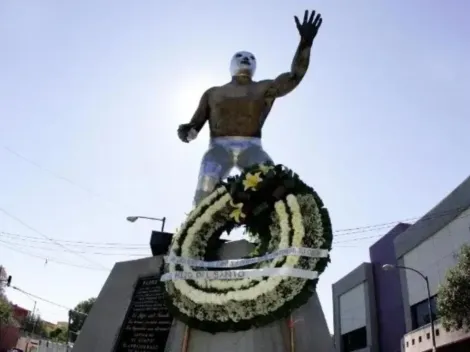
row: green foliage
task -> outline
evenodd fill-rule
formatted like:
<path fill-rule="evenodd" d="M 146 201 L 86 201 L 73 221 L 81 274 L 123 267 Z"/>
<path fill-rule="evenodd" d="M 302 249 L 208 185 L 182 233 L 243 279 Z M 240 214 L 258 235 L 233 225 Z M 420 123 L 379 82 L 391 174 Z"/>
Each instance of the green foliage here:
<path fill-rule="evenodd" d="M 35 314 L 35 315 L 30 314 L 23 320 L 22 325 L 22 327 L 23 331 L 27 332 L 27 333 L 40 336 L 45 338 L 48 337 L 48 334 L 44 324 L 43 321 L 40 316 Z"/>
<path fill-rule="evenodd" d="M 96 300 L 96 298 L 90 298 L 81 302 L 75 307 L 73 311 L 70 311 L 70 323 L 69 328 L 71 332 L 70 337 L 70 342 L 75 342 L 77 335 L 80 331 L 84 323 L 87 316 L 91 310 L 92 307 Z"/>
<path fill-rule="evenodd" d="M 6 298 L 7 297 L 0 296 L 0 325 L 2 325 L 8 323 L 11 317 L 12 313 L 12 307 L 10 303 Z"/>
<path fill-rule="evenodd" d="M 461 250 L 459 257 L 458 264 L 447 272 L 446 281 L 439 289 L 438 294 L 438 310 L 443 326 L 448 329 L 457 330 L 463 329 L 468 332 L 470 329 L 470 246 L 466 245 Z"/>
<path fill-rule="evenodd" d="M 67 342 L 67 329 L 65 328 L 58 327 L 53 330 L 49 332 L 49 338 L 54 341 L 66 343 L 64 342 Z"/>

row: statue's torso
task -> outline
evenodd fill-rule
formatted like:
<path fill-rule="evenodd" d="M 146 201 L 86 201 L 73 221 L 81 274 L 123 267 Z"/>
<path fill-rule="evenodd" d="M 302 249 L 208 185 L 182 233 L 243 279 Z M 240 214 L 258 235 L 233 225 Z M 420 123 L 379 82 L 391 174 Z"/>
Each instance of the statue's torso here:
<path fill-rule="evenodd" d="M 254 82 L 244 85 L 238 85 L 230 83 L 220 87 L 214 87 L 209 92 L 209 100 L 210 112 L 209 121 L 211 137 L 232 136 L 261 137 L 261 130 L 264 122 L 272 106 L 273 101 L 265 98 L 265 93 L 267 85 L 266 81 L 262 82 Z"/>

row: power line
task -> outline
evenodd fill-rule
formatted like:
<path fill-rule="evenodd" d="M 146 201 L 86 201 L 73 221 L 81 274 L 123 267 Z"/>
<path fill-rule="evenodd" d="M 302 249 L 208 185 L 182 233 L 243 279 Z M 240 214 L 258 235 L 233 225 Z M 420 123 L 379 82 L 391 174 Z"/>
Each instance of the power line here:
<path fill-rule="evenodd" d="M 135 253 L 130 252 L 120 253 L 112 252 L 116 250 L 140 251 L 148 249 L 148 245 L 136 245 L 136 247 L 128 246 L 124 243 L 116 246 L 88 245 L 78 245 L 78 247 L 82 247 L 82 251 L 75 251 L 78 253 L 87 254 L 85 253 L 100 255 L 112 255 L 135 256 L 145 256 L 149 253 Z M 34 237 L 31 239 L 27 236 L 18 235 L 16 236 L 4 236 L 5 232 L 0 232 L 0 242 L 7 243 L 11 245 L 15 245 L 37 249 L 50 250 L 58 250 L 57 248 L 43 247 L 36 245 L 31 245 L 30 242 L 41 244 L 49 244 L 49 242 Z M 355 241 L 365 239 L 375 238 L 383 236 L 383 234 L 378 234 L 374 235 L 361 237 L 355 237 L 352 239 L 340 240 L 333 243 L 342 243 Z M 28 243 L 24 245 L 24 242 L 14 241 L 18 239 L 24 241 L 24 237 L 28 238 Z M 93 249 L 110 251 L 108 252 L 91 252 Z"/>
<path fill-rule="evenodd" d="M 54 239 L 46 235 L 28 224 L 19 218 L 10 213 L 4 209 L 0 207 L 0 211 L 2 212 L 6 215 L 24 226 L 34 232 L 51 242 L 62 248 L 68 252 L 73 254 L 95 265 L 97 265 L 105 269 L 110 270 L 104 266 L 100 263 L 94 261 L 86 257 L 79 253 L 77 253 L 73 250 L 69 249 L 68 247 Z"/>
<path fill-rule="evenodd" d="M 33 166 L 47 174 L 53 177 L 69 184 L 76 188 L 80 189 L 80 190 L 89 194 L 94 197 L 102 200 L 109 204 L 123 208 L 123 207 L 131 209 L 132 208 L 111 200 L 99 193 L 98 193 L 91 189 L 82 185 L 67 177 L 61 175 L 43 166 L 39 163 L 33 160 L 28 158 L 7 146 L 3 145 L 3 149 L 9 153 L 29 164 Z"/>
<path fill-rule="evenodd" d="M 150 255 L 150 253 L 146 253 L 140 252 L 136 253 L 128 252 L 97 252 L 84 250 L 82 251 L 76 251 L 76 253 L 97 255 L 106 256 L 115 256 L 138 257 L 145 257 Z M 50 251 L 59 251 L 59 249 L 51 247 L 46 247 L 27 244 L 20 243 L 9 240 L 0 240 L 0 243 L 7 244 L 11 246 L 17 246 L 35 249 L 39 250 Z M 355 242 L 365 240 L 374 239 L 382 237 L 381 233 L 380 235 L 374 235 L 370 236 L 358 237 L 351 239 L 340 241 L 335 242 L 332 244 L 336 245 L 344 243 Z M 113 248 L 101 248 L 104 249 L 115 250 L 119 249 L 121 250 L 126 248 L 121 248 L 117 247 Z M 144 248 L 129 248 L 132 250 L 141 250 Z M 48 243 L 44 241 L 40 243 Z"/>
<path fill-rule="evenodd" d="M 13 251 L 55 263 L 92 270 L 110 270 L 101 264 L 93 261 L 82 255 L 84 254 L 105 255 L 116 255 L 146 257 L 149 253 L 111 253 L 97 252 L 83 251 L 72 250 L 65 246 L 64 244 L 80 247 L 96 248 L 108 250 L 122 249 L 131 250 L 139 250 L 147 247 L 148 245 L 117 242 L 97 242 L 75 241 L 54 239 L 44 234 L 8 212 L 0 208 L 2 212 L 31 230 L 43 237 L 39 237 L 22 235 L 5 232 L 0 232 L 1 237 L 9 236 L 15 239 L 28 239 L 28 242 L 32 242 L 46 244 L 52 243 L 73 254 L 80 257 L 93 264 L 102 267 L 100 269 L 63 262 L 32 253 L 25 252 L 19 249 L 12 248 L 11 246 L 29 247 L 35 249 L 53 251 L 55 249 L 16 243 L 11 241 L 0 241 L 6 247 Z M 404 220 L 337 230 L 334 235 L 335 238 L 347 236 L 351 238 L 346 239 L 334 240 L 333 245 L 336 247 L 355 247 L 353 246 L 344 246 L 343 243 L 354 242 L 371 239 L 377 239 L 383 236 L 383 233 L 374 235 L 362 237 L 352 236 L 359 234 L 372 231 L 377 231 L 394 225 L 412 220 L 420 219 L 421 222 L 412 226 L 424 226 L 426 221 L 456 213 L 460 213 L 468 207 L 460 207 L 442 212 L 432 214 L 419 218 L 410 218 Z"/>
<path fill-rule="evenodd" d="M 76 253 L 87 254 L 99 255 L 106 256 L 121 256 L 140 257 L 144 257 L 152 254 L 149 253 L 133 253 L 125 252 L 127 253 L 122 252 L 118 253 L 106 252 L 100 252 L 80 251 L 76 251 Z M 44 247 L 27 244 L 21 244 L 17 242 L 5 241 L 0 239 L 0 243 L 8 244 L 8 245 L 25 247 L 39 250 L 52 251 L 59 251 L 59 249 L 52 247 Z M 113 249 L 119 249 L 123 250 L 120 248 L 110 248 Z"/>
<path fill-rule="evenodd" d="M 15 290 L 24 294 L 31 298 L 33 298 L 44 302 L 50 304 L 67 310 L 71 310 L 72 309 L 68 307 L 49 300 L 44 298 L 28 292 L 23 290 L 22 289 L 15 286 L 10 286 L 11 289 Z"/>
<path fill-rule="evenodd" d="M 24 251 L 20 249 L 15 248 L 8 244 L 2 241 L 0 241 L 0 242 L 2 246 L 7 248 L 12 251 L 28 256 L 35 258 L 40 259 L 46 263 L 50 262 L 62 265 L 73 267 L 90 270 L 97 271 L 106 271 L 106 269 L 102 269 L 98 268 L 85 266 L 66 262 L 57 260 L 55 259 L 51 259 L 47 257 Z"/>
<path fill-rule="evenodd" d="M 14 286 L 13 286 L 8 287 L 24 294 L 30 298 L 34 299 L 53 305 L 63 309 L 67 309 L 65 310 L 70 311 L 83 315 L 89 315 L 83 312 L 77 311 L 66 306 L 52 301 L 39 296 L 28 292 L 18 287 Z"/>
<path fill-rule="evenodd" d="M 422 221 L 427 221 L 449 215 L 460 213 L 469 207 L 457 207 L 459 208 L 452 209 L 422 217 L 411 218 L 384 223 L 375 224 L 352 228 L 341 229 L 334 231 L 334 237 L 342 237 L 355 235 L 373 231 L 377 231 L 390 227 L 399 223 L 405 223 L 419 219 Z M 147 248 L 147 244 L 128 243 L 120 242 L 98 242 L 76 241 L 54 239 L 55 241 L 81 247 L 105 248 L 136 249 Z M 23 235 L 0 231 L 0 235 L 13 237 L 16 238 L 24 238 L 36 243 L 46 243 L 40 237 Z M 384 235 L 382 234 L 378 234 L 368 238 Z M 354 237 L 350 240 L 355 240 L 359 237 Z M 338 243 L 345 241 L 342 239 L 336 243 Z M 419 224 L 415 224 L 412 226 L 420 226 Z"/>
<path fill-rule="evenodd" d="M 68 244 L 73 245 L 79 247 L 85 247 L 103 249 L 120 249 L 137 250 L 144 249 L 148 248 L 148 244 L 133 244 L 122 242 L 93 242 L 75 241 L 55 239 L 59 242 Z M 46 241 L 40 237 L 23 235 L 0 231 L 0 237 L 6 237 L 18 239 L 36 243 L 49 243 L 49 241 Z"/>
<path fill-rule="evenodd" d="M 81 246 L 110 250 L 124 249 L 129 250 L 140 250 L 148 247 L 138 244 L 130 244 L 115 242 L 102 243 L 98 242 L 67 241 L 66 241 L 65 242 L 78 244 Z M 351 238 L 337 240 L 333 242 L 333 245 L 341 247 L 342 244 L 365 240 L 376 239 L 383 237 L 383 233 L 378 234 L 358 237 L 359 236 L 350 236 Z M 148 253 L 133 253 L 125 252 L 127 253 L 93 252 L 80 252 L 83 253 L 87 253 L 101 255 L 113 255 L 136 256 L 140 256 L 144 257 L 148 255 Z M 18 237 L 23 238 L 27 238 L 31 241 L 38 243 L 49 243 L 40 240 L 36 237 L 0 232 L 0 235 L 8 235 L 14 238 Z M 451 214 L 450 210 L 445 212 L 424 218 L 422 220 L 429 220 Z M 55 250 L 54 248 L 50 248 L 34 246 L 30 246 L 29 247 L 37 249 L 50 250 Z M 416 227 L 428 225 L 425 223 L 418 223 L 412 226 Z M 11 245 L 20 245 L 19 243 L 11 242 L 2 241 Z M 470 215 L 461 215 L 456 219 L 469 217 Z M 459 208 L 460 212 L 463 209 Z M 26 245 L 21 244 L 23 246 L 29 246 Z M 357 235 L 359 232 L 355 232 Z M 113 246 L 106 246 L 111 245 Z"/>
<path fill-rule="evenodd" d="M 358 233 L 362 233 L 379 229 L 390 227 L 398 224 L 399 223 L 407 223 L 419 220 L 426 221 L 434 219 L 453 214 L 457 214 L 469 208 L 468 206 L 466 207 L 459 207 L 436 213 L 419 217 L 410 218 L 397 221 L 390 222 L 351 228 L 342 229 L 334 231 L 335 236 L 339 237 Z"/>
<path fill-rule="evenodd" d="M 55 259 L 50 259 L 48 256 L 40 255 L 33 253 L 24 251 L 24 250 L 12 247 L 12 245 L 20 246 L 20 244 L 15 244 L 3 241 L 0 240 L 1 246 L 5 247 L 11 250 L 20 254 L 28 256 L 39 259 L 47 263 L 49 262 L 54 263 L 61 265 L 73 267 L 83 269 L 95 271 L 105 271 L 109 272 L 109 270 L 99 268 L 80 265 L 66 262 Z M 131 254 L 127 253 L 124 255 L 129 256 L 148 257 L 148 254 Z M 352 247 L 356 248 L 360 245 L 355 245 L 351 246 L 339 244 L 334 247 L 338 248 L 343 247 L 343 248 L 348 247 Z M 27 246 L 35 249 L 43 249 L 41 248 L 37 248 L 33 246 Z M 53 248 L 49 248 L 49 250 L 53 251 Z M 96 253 L 100 255 L 105 255 L 100 253 Z M 25 245 L 21 245 L 21 247 L 25 247 Z"/>
<path fill-rule="evenodd" d="M 22 254 L 27 255 L 49 261 L 64 265 L 72 266 L 92 270 L 103 270 L 98 268 L 88 267 L 82 266 L 69 263 L 61 262 L 54 259 L 50 260 L 44 256 L 40 256 L 30 253 L 25 252 L 21 250 L 13 248 L 9 245 L 16 245 L 12 243 L 0 240 L 3 245 L 11 250 L 18 252 Z M 334 248 L 345 248 L 347 247 L 352 248 L 356 248 L 360 246 L 344 244 L 363 240 L 376 239 L 383 237 L 383 234 L 378 234 L 376 235 L 359 237 L 333 242 Z M 428 220 L 436 218 L 440 216 L 447 215 L 451 212 L 447 211 L 440 214 L 434 214 L 437 216 L 430 216 L 422 218 L 424 220 Z M 469 215 L 461 215 L 456 219 L 470 217 L 470 213 Z M 415 224 L 412 226 L 422 226 L 426 225 L 424 222 L 419 224 Z M 136 254 L 137 256 L 141 256 L 145 257 L 148 254 Z M 116 249 L 120 247 L 108 248 L 111 249 Z M 21 236 L 24 237 L 29 238 L 32 236 Z M 131 254 L 127 253 L 124 255 L 128 256 Z M 114 245 L 118 245 L 120 244 L 115 242 Z M 37 248 L 33 246 L 29 246 L 32 248 Z M 463 209 L 459 208 L 460 212 Z M 32 238 L 37 239 L 37 236 Z M 17 246 L 21 244 L 16 243 Z M 51 247 L 49 250 L 53 250 Z M 102 255 L 102 253 L 96 253 Z M 21 245 L 22 247 L 25 245 Z M 456 212 L 456 210 L 453 211 Z"/>

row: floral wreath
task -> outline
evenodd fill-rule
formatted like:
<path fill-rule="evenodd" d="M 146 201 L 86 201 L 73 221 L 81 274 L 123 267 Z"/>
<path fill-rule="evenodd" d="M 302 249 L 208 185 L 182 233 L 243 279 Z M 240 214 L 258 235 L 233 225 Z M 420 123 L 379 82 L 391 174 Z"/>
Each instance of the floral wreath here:
<path fill-rule="evenodd" d="M 174 235 L 167 259 L 173 257 L 189 258 L 199 260 L 213 260 L 217 258 L 218 240 L 223 232 L 243 226 L 255 244 L 255 249 L 247 258 L 256 258 L 280 250 L 291 248 L 317 248 L 325 251 L 326 255 L 322 257 L 304 257 L 297 255 L 282 256 L 236 269 L 290 268 L 314 271 L 319 275 L 324 271 L 330 259 L 328 253 L 331 249 L 332 232 L 329 214 L 322 201 L 315 191 L 300 180 L 297 174 L 282 165 L 261 164 L 251 167 L 238 176 L 232 177 L 223 182 L 190 213 L 178 232 Z M 318 280 L 287 276 L 263 276 L 263 277 L 217 280 L 198 279 L 170 280 L 165 282 L 168 308 L 174 317 L 184 322 L 190 327 L 209 332 L 238 331 L 262 326 L 286 317 L 295 309 L 306 303 L 315 290 Z M 183 272 L 207 272 L 213 268 L 193 268 L 189 265 L 167 261 L 165 269 L 169 276 Z"/>

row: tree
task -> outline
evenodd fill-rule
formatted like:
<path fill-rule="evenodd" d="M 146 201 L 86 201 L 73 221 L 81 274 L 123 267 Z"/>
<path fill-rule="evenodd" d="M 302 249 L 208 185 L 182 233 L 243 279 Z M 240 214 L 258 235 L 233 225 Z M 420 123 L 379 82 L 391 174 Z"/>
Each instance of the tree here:
<path fill-rule="evenodd" d="M 458 330 L 463 329 L 468 333 L 470 330 L 470 245 L 463 246 L 459 255 L 457 265 L 449 270 L 446 275 L 446 281 L 443 285 L 439 287 L 437 298 L 438 310 L 443 326 L 447 329 Z"/>
<path fill-rule="evenodd" d="M 22 328 L 25 332 L 43 337 L 47 337 L 47 332 L 44 324 L 40 316 L 40 315 L 33 314 L 29 314 L 23 321 L 22 324 Z"/>
<path fill-rule="evenodd" d="M 7 297 L 0 296 L 0 326 L 9 322 L 12 315 L 12 307 L 10 303 L 6 298 Z"/>
<path fill-rule="evenodd" d="M 70 322 L 69 326 L 70 334 L 70 341 L 75 342 L 77 335 L 80 331 L 85 321 L 87 316 L 92 309 L 93 305 L 96 301 L 96 298 L 90 298 L 86 300 L 79 303 L 74 309 L 69 312 L 70 316 Z"/>
<path fill-rule="evenodd" d="M 57 327 L 57 328 L 49 332 L 49 338 L 54 341 L 61 342 L 66 342 L 67 340 L 67 329 L 65 328 Z"/>

